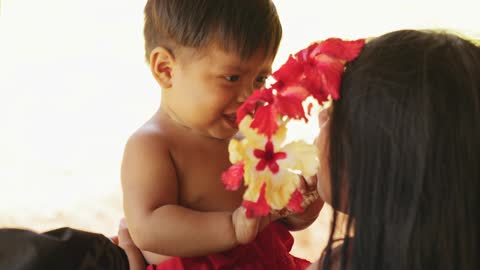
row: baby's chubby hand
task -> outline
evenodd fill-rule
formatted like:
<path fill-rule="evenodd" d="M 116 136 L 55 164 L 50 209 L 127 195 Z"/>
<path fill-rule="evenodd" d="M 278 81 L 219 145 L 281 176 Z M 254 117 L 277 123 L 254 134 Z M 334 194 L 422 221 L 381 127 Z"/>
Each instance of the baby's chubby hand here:
<path fill-rule="evenodd" d="M 246 209 L 241 206 L 234 211 L 232 215 L 232 220 L 235 232 L 236 239 L 239 244 L 245 244 L 250 242 L 254 240 L 259 230 L 260 225 L 262 218 L 248 218 L 246 215 Z"/>

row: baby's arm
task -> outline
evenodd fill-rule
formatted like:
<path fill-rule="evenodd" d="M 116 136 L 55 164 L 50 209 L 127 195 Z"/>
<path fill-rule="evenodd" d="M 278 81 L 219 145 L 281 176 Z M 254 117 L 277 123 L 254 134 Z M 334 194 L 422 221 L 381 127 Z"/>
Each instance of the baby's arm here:
<path fill-rule="evenodd" d="M 160 254 L 172 256 L 199 256 L 227 250 L 238 244 L 232 219 L 232 212 L 205 212 L 195 211 L 178 205 L 178 185 L 176 171 L 166 144 L 159 134 L 139 133 L 131 137 L 126 146 L 122 167 L 122 185 L 124 197 L 124 210 L 131 235 L 135 243 L 140 249 Z"/>

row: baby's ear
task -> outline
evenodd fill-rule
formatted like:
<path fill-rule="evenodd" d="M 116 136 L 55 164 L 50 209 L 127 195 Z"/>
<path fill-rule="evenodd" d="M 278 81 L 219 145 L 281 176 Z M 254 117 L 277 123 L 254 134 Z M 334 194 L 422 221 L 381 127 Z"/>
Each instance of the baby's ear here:
<path fill-rule="evenodd" d="M 157 81 L 160 85 L 162 89 L 166 89 L 172 87 L 172 70 L 174 63 L 174 57 L 171 52 L 167 49 L 163 47 L 155 47 L 150 54 L 150 67 L 152 74 Z"/>

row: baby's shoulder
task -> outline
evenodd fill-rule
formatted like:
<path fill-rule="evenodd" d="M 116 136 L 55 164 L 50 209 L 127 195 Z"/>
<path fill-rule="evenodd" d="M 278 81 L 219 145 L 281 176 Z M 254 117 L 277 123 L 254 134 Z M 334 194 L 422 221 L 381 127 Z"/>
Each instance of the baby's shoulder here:
<path fill-rule="evenodd" d="M 169 135 L 161 126 L 154 123 L 146 123 L 136 130 L 129 138 L 125 147 L 125 153 L 132 152 L 137 152 L 144 155 L 160 156 L 164 155 L 168 155 L 170 142 L 169 141 Z"/>

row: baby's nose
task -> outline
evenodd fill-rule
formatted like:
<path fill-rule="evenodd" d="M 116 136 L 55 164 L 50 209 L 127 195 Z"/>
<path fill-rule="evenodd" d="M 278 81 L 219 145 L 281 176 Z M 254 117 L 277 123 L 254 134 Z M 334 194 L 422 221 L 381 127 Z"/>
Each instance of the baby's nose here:
<path fill-rule="evenodd" d="M 238 103 L 244 103 L 246 99 L 247 98 L 242 95 L 239 95 L 236 100 Z"/>
<path fill-rule="evenodd" d="M 249 88 L 242 89 L 237 97 L 237 101 L 238 103 L 242 103 L 251 95 L 254 90 L 254 88 L 252 87 L 247 87 Z"/>

